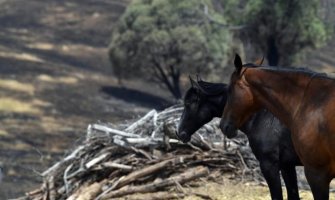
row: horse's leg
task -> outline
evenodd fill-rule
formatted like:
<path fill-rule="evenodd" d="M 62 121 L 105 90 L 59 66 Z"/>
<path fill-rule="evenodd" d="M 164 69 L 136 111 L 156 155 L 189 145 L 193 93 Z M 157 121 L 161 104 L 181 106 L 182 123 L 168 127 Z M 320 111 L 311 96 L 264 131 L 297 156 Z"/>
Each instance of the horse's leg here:
<path fill-rule="evenodd" d="M 329 198 L 329 186 L 331 179 L 323 172 L 321 172 L 305 166 L 305 168 L 304 169 L 306 178 L 309 184 L 313 194 L 314 200 L 328 200 Z"/>
<path fill-rule="evenodd" d="M 277 162 L 271 162 L 271 160 L 265 160 L 261 161 L 260 162 L 260 167 L 266 181 L 268 185 L 270 191 L 271 197 L 272 200 L 281 200 L 283 199 L 282 192 L 281 181 L 280 179 L 279 166 Z"/>
<path fill-rule="evenodd" d="M 289 165 L 291 166 L 285 166 L 285 167 L 281 169 L 281 171 L 285 184 L 287 191 L 288 200 L 300 200 L 299 196 L 299 192 L 297 183 L 297 179 L 296 170 L 294 165 Z"/>

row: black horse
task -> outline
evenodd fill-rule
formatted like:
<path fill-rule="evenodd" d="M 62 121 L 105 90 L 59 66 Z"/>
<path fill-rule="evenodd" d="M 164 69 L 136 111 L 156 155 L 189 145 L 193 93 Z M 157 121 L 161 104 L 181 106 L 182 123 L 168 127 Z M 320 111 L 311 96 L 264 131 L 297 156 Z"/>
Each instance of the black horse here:
<path fill-rule="evenodd" d="M 271 113 L 266 110 L 262 110 L 252 116 L 240 129 L 248 138 L 252 150 L 259 162 L 261 170 L 265 178 L 270 190 L 272 200 L 283 200 L 280 176 L 280 171 L 284 180 L 287 190 L 288 200 L 299 200 L 299 196 L 297 182 L 297 178 L 295 166 L 300 166 L 301 163 L 294 149 L 290 135 L 290 131 L 274 117 Z M 195 81 L 190 78 L 192 87 L 188 89 L 184 98 L 184 110 L 180 120 L 177 136 L 184 143 L 189 141 L 192 135 L 202 126 L 210 121 L 215 117 L 221 117 L 227 100 L 227 85 L 219 83 L 212 83 L 201 81 Z"/>

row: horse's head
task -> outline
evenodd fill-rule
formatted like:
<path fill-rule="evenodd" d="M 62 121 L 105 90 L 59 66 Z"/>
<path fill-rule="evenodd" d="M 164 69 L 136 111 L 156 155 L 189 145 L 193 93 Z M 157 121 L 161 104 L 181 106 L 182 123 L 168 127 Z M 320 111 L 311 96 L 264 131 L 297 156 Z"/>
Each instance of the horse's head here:
<path fill-rule="evenodd" d="M 180 119 L 177 134 L 176 132 L 178 138 L 185 143 L 186 142 L 190 141 L 192 135 L 202 126 L 210 121 L 215 117 L 221 117 L 226 99 L 227 88 L 225 84 L 214 83 L 210 83 L 202 81 L 195 81 L 190 77 L 191 87 L 187 91 L 184 98 L 184 108 L 183 113 Z"/>
<path fill-rule="evenodd" d="M 250 89 L 249 85 L 247 81 L 244 76 L 247 69 L 247 67 L 242 65 L 241 59 L 239 55 L 236 55 L 234 60 L 235 70 L 231 76 L 229 85 L 228 86 L 228 97 L 226 105 L 223 112 L 222 118 L 220 124 L 220 128 L 225 135 L 229 138 L 233 138 L 237 135 L 237 131 L 256 110 L 259 109 L 259 105 L 256 102 L 254 95 Z"/>

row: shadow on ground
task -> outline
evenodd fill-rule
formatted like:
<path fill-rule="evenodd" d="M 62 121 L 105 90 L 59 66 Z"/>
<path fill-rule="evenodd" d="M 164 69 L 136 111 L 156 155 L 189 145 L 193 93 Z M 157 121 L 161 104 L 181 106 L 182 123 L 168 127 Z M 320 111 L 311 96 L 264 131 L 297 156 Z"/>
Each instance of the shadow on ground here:
<path fill-rule="evenodd" d="M 101 91 L 110 96 L 141 106 L 150 108 L 154 108 L 158 110 L 161 110 L 171 105 L 172 105 L 173 102 L 167 100 L 161 97 L 153 95 L 152 94 L 133 89 L 124 87 L 110 86 L 103 86 L 102 88 L 101 86 Z"/>

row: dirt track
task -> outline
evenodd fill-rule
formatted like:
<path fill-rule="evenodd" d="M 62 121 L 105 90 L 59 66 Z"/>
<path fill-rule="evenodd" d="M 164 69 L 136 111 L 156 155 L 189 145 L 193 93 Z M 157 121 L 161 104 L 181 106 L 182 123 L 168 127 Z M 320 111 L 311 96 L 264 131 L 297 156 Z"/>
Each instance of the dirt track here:
<path fill-rule="evenodd" d="M 4 169 L 5 176 L 3 181 L 0 185 L 0 199 L 6 199 L 19 196 L 38 185 L 41 180 L 40 173 L 66 153 L 83 138 L 88 123 L 102 120 L 116 123 L 142 114 L 153 108 L 161 108 L 168 104 L 165 99 L 170 96 L 164 92 L 158 93 L 157 87 L 138 81 L 125 82 L 125 87 L 118 86 L 115 79 L 111 75 L 106 49 L 113 25 L 125 8 L 128 0 L 0 0 L 0 125 L 0 161 Z M 257 195 L 257 199 L 268 199 L 268 193 L 265 187 L 244 186 L 244 184 L 232 185 L 228 182 L 222 186 L 212 183 L 198 190 L 206 190 L 214 195 L 213 190 L 218 192 L 217 199 L 245 199 L 252 197 L 251 193 Z M 324 64 L 323 69 L 332 70 L 332 62 L 328 62 L 322 57 L 319 63 Z M 241 187 L 245 189 L 236 193 Z M 155 90 L 155 95 L 149 92 Z"/>

